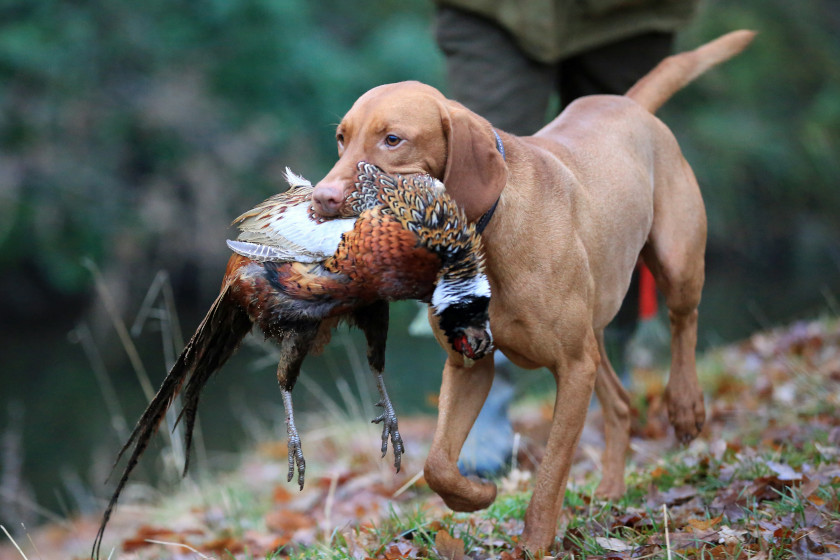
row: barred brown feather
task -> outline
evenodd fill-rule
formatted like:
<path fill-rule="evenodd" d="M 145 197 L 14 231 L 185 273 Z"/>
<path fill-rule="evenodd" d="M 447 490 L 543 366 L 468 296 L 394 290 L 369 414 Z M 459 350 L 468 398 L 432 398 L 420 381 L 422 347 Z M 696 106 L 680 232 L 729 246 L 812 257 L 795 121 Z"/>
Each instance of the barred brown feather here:
<path fill-rule="evenodd" d="M 119 454 L 130 457 L 103 516 L 92 554 L 98 557 L 104 531 L 122 489 L 169 407 L 179 393 L 183 395 L 187 459 L 201 390 L 212 375 L 222 367 L 254 325 L 281 346 L 277 375 L 287 413 L 289 482 L 297 468 L 299 485 L 303 488 L 305 465 L 300 441 L 291 413 L 291 394 L 305 356 L 329 339 L 329 330 L 342 318 L 364 330 L 368 343 L 368 361 L 376 379 L 384 412 L 373 421 L 383 423 L 381 451 L 384 457 L 389 439 L 393 445 L 395 466 L 399 470 L 403 446 L 395 414 L 382 380 L 388 319 L 387 301 L 412 298 L 432 302 L 440 323 L 454 349 L 469 359 L 480 358 L 493 348 L 488 321 L 489 287 L 484 271 L 480 235 L 434 179 L 427 176 L 389 176 L 372 165 L 360 161 L 358 179 L 339 220 L 327 220 L 313 214 L 310 206 L 312 187 L 306 180 L 287 172 L 292 188 L 263 202 L 234 220 L 241 231 L 235 251 L 249 246 L 257 249 L 230 257 L 220 294 L 161 386 Z"/>

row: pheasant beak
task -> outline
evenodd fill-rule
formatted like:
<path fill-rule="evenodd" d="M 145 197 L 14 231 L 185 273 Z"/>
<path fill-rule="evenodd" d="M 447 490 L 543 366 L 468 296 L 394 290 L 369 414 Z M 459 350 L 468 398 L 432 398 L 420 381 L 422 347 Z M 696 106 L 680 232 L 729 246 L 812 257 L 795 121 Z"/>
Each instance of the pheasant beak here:
<path fill-rule="evenodd" d="M 483 358 L 492 349 L 493 345 L 492 336 L 488 330 L 474 327 L 468 327 L 452 339 L 452 347 L 463 356 L 468 367 L 476 360 Z"/>

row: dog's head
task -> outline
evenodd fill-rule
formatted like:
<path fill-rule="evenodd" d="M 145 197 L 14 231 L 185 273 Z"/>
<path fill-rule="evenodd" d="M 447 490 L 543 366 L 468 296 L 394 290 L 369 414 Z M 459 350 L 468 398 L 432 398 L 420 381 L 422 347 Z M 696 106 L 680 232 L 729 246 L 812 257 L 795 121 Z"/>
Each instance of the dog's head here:
<path fill-rule="evenodd" d="M 494 202 L 507 178 L 505 162 L 498 150 L 490 123 L 456 102 L 446 99 L 436 88 L 417 82 L 402 82 L 377 87 L 362 95 L 343 118 L 335 131 L 339 158 L 330 172 L 313 189 L 313 208 L 325 217 L 338 215 L 347 196 L 352 190 L 356 179 L 358 162 L 365 160 L 392 174 L 428 174 L 444 182 L 447 191 L 465 210 L 471 222 L 479 218 Z"/>

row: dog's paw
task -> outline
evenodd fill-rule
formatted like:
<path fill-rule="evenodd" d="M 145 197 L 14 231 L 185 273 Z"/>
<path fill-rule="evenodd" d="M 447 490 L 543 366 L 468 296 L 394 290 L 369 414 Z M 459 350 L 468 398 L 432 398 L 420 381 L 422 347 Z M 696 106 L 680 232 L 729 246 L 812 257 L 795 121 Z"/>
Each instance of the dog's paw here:
<path fill-rule="evenodd" d="M 687 389 L 683 387 L 675 390 L 669 383 L 665 393 L 667 403 L 669 420 L 674 428 L 676 439 L 683 444 L 688 444 L 700 434 L 705 421 L 705 409 L 702 391 L 697 385 Z"/>
<path fill-rule="evenodd" d="M 463 512 L 471 512 L 485 509 L 491 505 L 495 500 L 497 493 L 497 486 L 492 482 L 486 481 L 474 476 L 463 478 L 463 482 L 456 488 L 452 489 L 441 489 L 435 490 L 439 495 L 447 506 L 454 511 Z"/>
<path fill-rule="evenodd" d="M 424 475 L 429 487 L 443 499 L 447 506 L 455 511 L 466 512 L 475 511 L 489 507 L 495 499 L 497 492 L 497 486 L 492 482 L 483 480 L 475 476 L 464 477 L 459 471 L 456 464 L 447 460 L 444 454 L 431 450 L 427 458 L 424 470 Z"/>

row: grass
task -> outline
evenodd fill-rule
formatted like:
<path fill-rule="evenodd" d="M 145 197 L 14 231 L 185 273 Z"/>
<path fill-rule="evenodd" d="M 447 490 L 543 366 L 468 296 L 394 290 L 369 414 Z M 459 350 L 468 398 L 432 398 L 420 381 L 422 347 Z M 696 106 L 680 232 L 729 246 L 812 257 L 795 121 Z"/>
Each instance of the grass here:
<path fill-rule="evenodd" d="M 626 477 L 627 491 L 622 499 L 608 503 L 593 497 L 599 474 L 585 453 L 573 467 L 553 553 L 557 558 L 786 558 L 840 554 L 840 363 L 840 325 L 835 317 L 756 335 L 748 341 L 707 352 L 699 362 L 699 373 L 707 400 L 707 425 L 700 438 L 684 449 L 673 446 L 662 400 L 662 372 L 637 374 L 634 407 L 638 412 Z M 496 502 L 484 511 L 467 514 L 451 513 L 426 485 L 420 474 L 434 424 L 429 418 L 401 418 L 401 430 L 409 446 L 400 475 L 394 474 L 390 456 L 379 459 L 379 427 L 371 425 L 361 395 L 371 393 L 366 369 L 358 359 L 353 374 L 357 386 L 341 385 L 338 399 L 331 399 L 304 375 L 300 384 L 324 404 L 317 418 L 300 417 L 307 460 L 307 486 L 302 493 L 286 481 L 286 444 L 278 425 L 249 429 L 261 443 L 241 455 L 238 466 L 228 472 L 204 473 L 176 486 L 177 491 L 141 507 L 126 502 L 119 508 L 105 541 L 108 546 L 132 543 L 131 558 L 169 558 L 189 553 L 198 558 L 274 559 L 415 558 L 529 558 L 517 548 L 534 480 L 528 461 L 497 481 L 500 491 Z M 73 526 L 60 548 L 48 547 L 40 530 L 28 536 L 28 544 L 13 541 L 13 556 L 25 558 L 30 548 L 43 560 L 86 555 L 96 520 L 81 518 L 64 524 Z M 163 278 L 143 307 L 143 313 L 170 325 L 161 329 L 164 345 L 177 347 L 177 322 L 170 318 Z M 529 446 L 539 445 L 528 434 L 533 425 L 545 422 L 540 411 L 552 405 L 529 399 L 515 411 L 515 425 Z M 174 433 L 160 452 L 164 464 L 178 465 L 180 435 Z M 272 346 L 266 346 L 266 360 L 277 360 Z M 522 449 L 519 466 L 530 451 Z M 125 329 L 114 315 L 115 329 Z M 597 411 L 589 423 L 598 425 Z"/>

